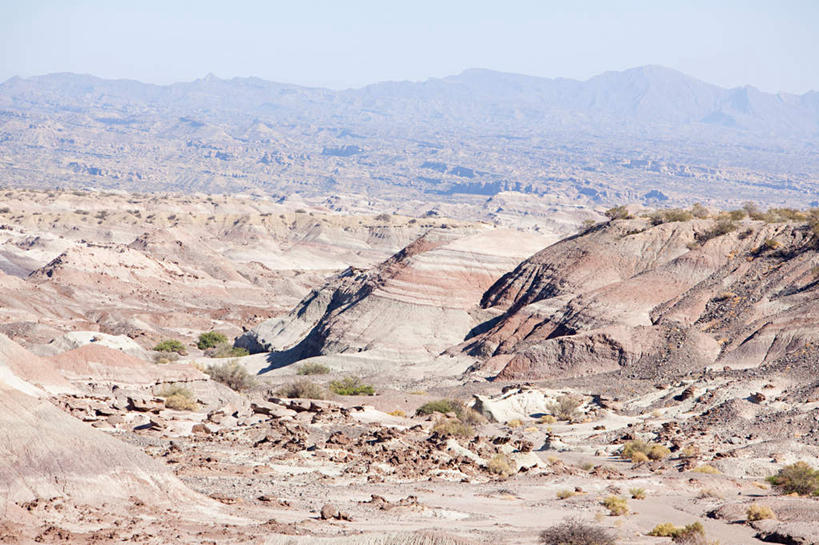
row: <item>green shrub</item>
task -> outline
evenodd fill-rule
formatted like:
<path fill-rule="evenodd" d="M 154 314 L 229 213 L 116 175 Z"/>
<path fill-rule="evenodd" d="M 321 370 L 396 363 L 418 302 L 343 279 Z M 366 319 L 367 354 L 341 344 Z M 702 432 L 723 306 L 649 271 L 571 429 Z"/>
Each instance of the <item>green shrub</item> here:
<path fill-rule="evenodd" d="M 694 217 L 692 213 L 686 210 L 680 209 L 667 209 L 665 210 L 661 210 L 654 213 L 650 216 L 651 221 L 653 225 L 659 225 L 664 223 L 690 221 Z"/>
<path fill-rule="evenodd" d="M 220 333 L 213 331 L 201 333 L 199 336 L 197 343 L 197 349 L 204 350 L 217 347 L 219 345 L 227 343 L 228 340 L 226 336 Z"/>
<path fill-rule="evenodd" d="M 302 379 L 283 386 L 276 393 L 283 397 L 289 398 L 312 399 L 324 399 L 328 396 L 324 388 L 306 379 Z"/>
<path fill-rule="evenodd" d="M 174 339 L 167 339 L 169 340 L 164 340 L 157 344 L 154 348 L 155 351 L 164 352 L 173 352 L 182 355 L 186 355 L 187 351 L 183 343 L 178 340 Z"/>
<path fill-rule="evenodd" d="M 540 535 L 540 541 L 541 545 L 616 545 L 616 538 L 606 530 L 575 519 L 568 519 L 543 531 Z"/>
<path fill-rule="evenodd" d="M 426 416 L 435 413 L 439 413 L 443 414 L 452 413 L 459 417 L 465 411 L 465 407 L 463 403 L 457 400 L 449 399 L 441 399 L 439 400 L 427 402 L 416 410 L 416 416 Z"/>
<path fill-rule="evenodd" d="M 255 380 L 245 368 L 235 360 L 220 364 L 215 364 L 207 366 L 203 371 L 214 380 L 224 384 L 236 391 L 240 391 L 248 389 L 255 385 Z"/>
<path fill-rule="evenodd" d="M 176 410 L 194 411 L 198 409 L 198 405 L 192 392 L 188 389 L 178 385 L 167 385 L 156 395 L 165 400 L 165 407 Z"/>
<path fill-rule="evenodd" d="M 815 470 L 810 465 L 802 461 L 784 467 L 774 476 L 768 477 L 768 481 L 786 494 L 797 494 L 801 496 L 819 495 L 819 470 Z"/>
<path fill-rule="evenodd" d="M 675 527 L 670 521 L 656 525 L 647 535 L 657 537 L 671 537 L 673 542 L 678 543 L 695 543 L 704 542 L 705 533 L 703 525 L 698 521 L 683 527 Z"/>
<path fill-rule="evenodd" d="M 370 396 L 376 394 L 373 386 L 363 383 L 359 377 L 346 377 L 340 380 L 332 381 L 330 384 L 330 390 L 337 395 L 365 395 Z"/>
<path fill-rule="evenodd" d="M 611 516 L 620 516 L 628 514 L 629 510 L 626 499 L 614 495 L 610 495 L 602 500 L 601 503 L 606 509 L 608 509 Z"/>
<path fill-rule="evenodd" d="M 314 375 L 329 374 L 332 370 L 327 366 L 317 362 L 309 362 L 303 364 L 298 368 L 297 373 L 299 375 Z"/>
<path fill-rule="evenodd" d="M 734 231 L 738 228 L 738 226 L 735 221 L 728 219 L 722 219 L 717 221 L 713 227 L 698 236 L 699 243 L 704 243 L 714 238 L 725 235 Z"/>

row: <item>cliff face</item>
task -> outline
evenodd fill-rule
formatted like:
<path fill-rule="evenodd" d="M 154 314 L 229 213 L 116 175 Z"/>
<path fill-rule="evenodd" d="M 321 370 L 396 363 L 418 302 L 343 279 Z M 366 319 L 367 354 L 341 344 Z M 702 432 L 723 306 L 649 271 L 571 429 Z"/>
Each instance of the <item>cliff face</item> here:
<path fill-rule="evenodd" d="M 505 312 L 491 329 L 473 339 L 464 347 L 468 353 L 483 358 L 488 366 L 500 369 L 500 379 L 532 379 L 586 375 L 612 371 L 646 377 L 688 373 L 709 366 L 753 367 L 801 364 L 814 366 L 816 357 L 808 347 L 819 339 L 819 257 L 816 240 L 805 223 L 738 222 L 728 234 L 716 235 L 714 220 L 696 220 L 652 225 L 647 219 L 613 221 L 543 249 L 496 282 L 482 297 L 482 306 L 502 308 Z"/>

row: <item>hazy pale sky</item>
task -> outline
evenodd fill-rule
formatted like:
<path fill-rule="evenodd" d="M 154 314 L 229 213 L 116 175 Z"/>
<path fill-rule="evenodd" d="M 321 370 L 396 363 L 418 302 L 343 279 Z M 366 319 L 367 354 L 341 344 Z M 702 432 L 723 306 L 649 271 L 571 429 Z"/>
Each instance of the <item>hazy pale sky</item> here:
<path fill-rule="evenodd" d="M 212 73 L 220 77 L 255 76 L 274 81 L 344 88 L 385 80 L 417 80 L 448 75 L 476 67 L 541 76 L 584 79 L 607 70 L 618 70 L 646 64 L 661 64 L 726 87 L 750 84 L 767 91 L 802 92 L 819 89 L 819 0 L 619 1 L 414 0 L 410 1 L 368 0 L 219 1 L 89 0 L 0 0 L 0 81 L 15 75 L 25 76 L 67 71 L 161 83 L 190 80 Z"/>

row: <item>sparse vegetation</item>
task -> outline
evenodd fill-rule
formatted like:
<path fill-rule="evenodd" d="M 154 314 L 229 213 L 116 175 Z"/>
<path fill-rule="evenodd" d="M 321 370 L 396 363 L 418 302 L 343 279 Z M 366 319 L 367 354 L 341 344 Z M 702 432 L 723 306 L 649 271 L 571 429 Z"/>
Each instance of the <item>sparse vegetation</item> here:
<path fill-rule="evenodd" d="M 227 343 L 228 340 L 226 336 L 220 333 L 213 331 L 201 333 L 199 336 L 196 347 L 201 350 L 205 350 L 216 347 L 221 344 Z"/>
<path fill-rule="evenodd" d="M 621 205 L 616 207 L 611 208 L 605 211 L 603 214 L 611 220 L 630 219 L 633 217 L 629 213 L 626 207 Z"/>
<path fill-rule="evenodd" d="M 236 391 L 241 391 L 249 389 L 255 385 L 255 380 L 245 368 L 236 360 L 232 360 L 221 364 L 215 364 L 207 366 L 204 370 L 212 379 L 223 384 Z"/>
<path fill-rule="evenodd" d="M 352 396 L 353 395 L 365 395 L 370 396 L 376 394 L 373 386 L 362 382 L 360 378 L 356 377 L 346 377 L 340 380 L 336 380 L 331 382 L 329 387 L 332 392 L 338 395 Z"/>
<path fill-rule="evenodd" d="M 563 489 L 561 490 L 560 490 L 556 493 L 556 497 L 561 500 L 567 499 L 576 495 L 577 493 L 576 491 L 567 489 Z"/>
<path fill-rule="evenodd" d="M 738 226 L 735 220 L 731 219 L 729 215 L 729 219 L 719 219 L 713 227 L 698 236 L 698 241 L 702 244 L 714 238 L 725 235 L 737 230 Z"/>
<path fill-rule="evenodd" d="M 401 417 L 406 417 L 406 412 L 400 409 L 396 409 L 394 410 L 389 412 L 388 414 L 392 416 Z"/>
<path fill-rule="evenodd" d="M 547 414 L 548 415 L 543 415 L 538 419 L 538 423 L 543 424 L 552 425 L 550 424 L 554 424 L 558 421 L 557 420 L 553 415 Z"/>
<path fill-rule="evenodd" d="M 773 510 L 767 505 L 753 503 L 748 506 L 746 513 L 747 521 L 755 521 L 769 519 L 775 519 L 776 516 Z"/>
<path fill-rule="evenodd" d="M 699 473 L 708 474 L 718 474 L 721 472 L 714 467 L 708 464 L 703 464 L 694 468 L 692 471 Z"/>
<path fill-rule="evenodd" d="M 177 410 L 192 411 L 198 410 L 198 405 L 192 392 L 188 389 L 178 385 L 167 385 L 156 395 L 164 399 L 166 408 Z"/>
<path fill-rule="evenodd" d="M 641 500 L 646 498 L 646 492 L 644 488 L 641 488 L 637 487 L 635 488 L 631 488 L 629 491 L 630 494 L 632 499 L 634 499 Z"/>
<path fill-rule="evenodd" d="M 653 225 L 659 225 L 664 223 L 690 221 L 694 217 L 692 213 L 683 209 L 668 209 L 655 212 L 649 216 Z"/>
<path fill-rule="evenodd" d="M 305 379 L 301 379 L 290 383 L 281 387 L 276 393 L 283 397 L 292 399 L 296 398 L 305 399 L 324 399 L 328 396 L 326 390 L 317 384 Z"/>
<path fill-rule="evenodd" d="M 235 347 L 227 343 L 223 343 L 210 350 L 206 353 L 209 357 L 218 358 L 235 358 L 247 356 L 249 353 L 247 349 L 240 347 Z"/>
<path fill-rule="evenodd" d="M 299 366 L 297 373 L 299 375 L 318 375 L 329 374 L 332 370 L 327 366 L 318 362 L 308 362 Z"/>
<path fill-rule="evenodd" d="M 591 524 L 574 519 L 568 519 L 543 531 L 540 535 L 540 541 L 541 545 L 616 545 L 616 538 L 605 529 Z"/>
<path fill-rule="evenodd" d="M 162 341 L 155 346 L 153 350 L 160 352 L 173 352 L 178 354 L 183 355 L 187 354 L 187 350 L 183 343 L 178 340 L 174 339 L 168 339 Z"/>
<path fill-rule="evenodd" d="M 635 463 L 638 461 L 647 461 L 640 458 L 637 454 L 643 454 L 646 459 L 655 460 L 662 460 L 670 454 L 670 450 L 665 446 L 655 443 L 650 443 L 640 440 L 634 440 L 626 443 L 621 452 L 621 458 L 628 459 Z"/>
<path fill-rule="evenodd" d="M 515 473 L 514 467 L 514 463 L 506 454 L 499 453 L 492 457 L 487 463 L 487 469 L 490 473 L 501 476 L 505 478 Z"/>
<path fill-rule="evenodd" d="M 441 399 L 439 400 L 427 402 L 416 410 L 416 416 L 426 416 L 435 413 L 447 414 L 451 413 L 460 418 L 466 409 L 465 405 L 459 400 L 447 399 Z"/>
<path fill-rule="evenodd" d="M 785 494 L 795 494 L 803 496 L 819 495 L 819 470 L 815 470 L 812 466 L 803 461 L 801 461 L 782 467 L 777 474 L 766 479 Z"/>
<path fill-rule="evenodd" d="M 704 544 L 705 534 L 703 525 L 699 522 L 695 522 L 682 527 L 675 527 L 671 522 L 666 522 L 656 525 L 647 535 L 657 537 L 671 537 L 674 543 L 689 543 L 693 545 L 703 541 Z M 695 541 L 698 537 L 701 541 Z"/>
<path fill-rule="evenodd" d="M 576 396 L 565 394 L 560 396 L 553 402 L 549 405 L 549 409 L 555 417 L 561 420 L 572 421 L 577 419 L 579 415 L 577 410 L 582 401 Z"/>
<path fill-rule="evenodd" d="M 609 495 L 600 502 L 609 512 L 610 516 L 621 516 L 629 513 L 629 508 L 626 499 L 613 495 Z"/>
<path fill-rule="evenodd" d="M 474 428 L 471 426 L 457 419 L 447 418 L 440 421 L 433 427 L 432 431 L 442 436 L 448 437 L 450 436 L 468 438 L 474 436 Z"/>
<path fill-rule="evenodd" d="M 506 422 L 507 426 L 514 429 L 515 428 L 521 427 L 524 423 L 519 419 L 513 419 Z"/>

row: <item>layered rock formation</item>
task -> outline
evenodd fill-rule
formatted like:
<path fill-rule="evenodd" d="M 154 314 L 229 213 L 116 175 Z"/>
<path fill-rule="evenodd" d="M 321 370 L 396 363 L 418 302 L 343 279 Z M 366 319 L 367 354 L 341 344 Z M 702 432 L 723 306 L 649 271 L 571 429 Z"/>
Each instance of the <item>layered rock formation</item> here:
<path fill-rule="evenodd" d="M 504 310 L 504 316 L 465 347 L 468 352 L 486 359 L 486 367 L 499 370 L 498 378 L 511 379 L 577 376 L 615 371 L 637 376 L 656 376 L 663 373 L 682 374 L 712 366 L 787 365 L 794 358 L 801 362 L 815 359 L 805 349 L 819 338 L 818 280 L 816 240 L 805 223 L 740 222 L 725 234 L 717 234 L 714 220 L 697 220 L 652 225 L 649 219 L 615 220 L 541 250 L 495 283 L 482 297 L 483 308 Z"/>

